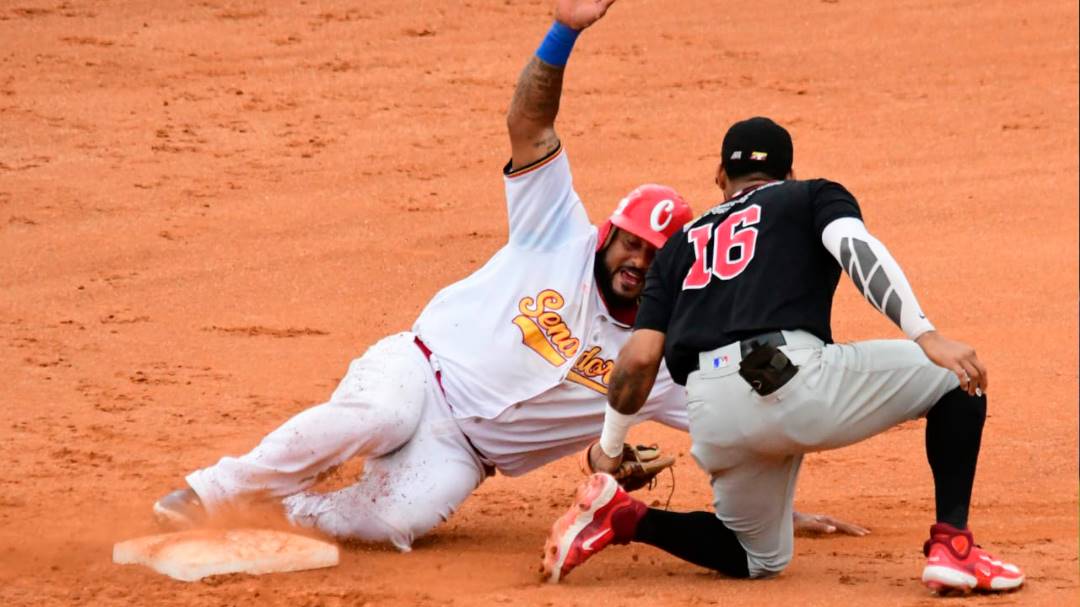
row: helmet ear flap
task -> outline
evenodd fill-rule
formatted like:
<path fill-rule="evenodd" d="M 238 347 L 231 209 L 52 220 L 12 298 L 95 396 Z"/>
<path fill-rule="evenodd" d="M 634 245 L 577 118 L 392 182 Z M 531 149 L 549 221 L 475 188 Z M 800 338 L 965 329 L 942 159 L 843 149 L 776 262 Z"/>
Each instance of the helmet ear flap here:
<path fill-rule="evenodd" d="M 611 220 L 609 219 L 598 228 L 598 238 L 596 248 L 597 252 L 605 250 L 614 237 L 616 230 Z"/>

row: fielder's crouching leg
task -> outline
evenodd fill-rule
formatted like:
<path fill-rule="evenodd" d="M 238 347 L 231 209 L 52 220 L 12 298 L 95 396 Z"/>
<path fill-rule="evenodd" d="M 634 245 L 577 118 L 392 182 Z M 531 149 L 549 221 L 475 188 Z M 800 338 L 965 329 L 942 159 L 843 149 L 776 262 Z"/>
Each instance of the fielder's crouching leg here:
<path fill-rule="evenodd" d="M 720 456 L 710 457 L 696 442 L 691 451 L 696 459 L 711 472 L 716 516 L 736 537 L 739 545 L 745 550 L 748 576 L 752 578 L 765 578 L 777 575 L 785 569 L 792 559 L 794 548 L 793 501 L 794 491 L 802 456 L 777 456 L 771 457 L 749 453 L 742 454 L 746 459 L 729 469 L 713 465 L 713 459 L 726 461 L 729 454 L 720 449 L 715 452 Z"/>

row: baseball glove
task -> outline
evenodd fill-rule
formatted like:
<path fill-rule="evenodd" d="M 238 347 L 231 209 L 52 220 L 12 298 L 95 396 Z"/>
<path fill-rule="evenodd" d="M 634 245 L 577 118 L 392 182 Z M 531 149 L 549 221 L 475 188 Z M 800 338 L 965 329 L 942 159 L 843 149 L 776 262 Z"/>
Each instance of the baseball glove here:
<path fill-rule="evenodd" d="M 675 458 L 669 455 L 664 455 L 657 445 L 635 445 L 623 444 L 622 462 L 619 467 L 612 475 L 626 491 L 634 491 L 647 486 L 651 488 L 657 475 L 675 464 Z M 581 455 L 579 462 L 583 473 L 588 475 L 594 473 L 589 460 L 590 445 Z"/>

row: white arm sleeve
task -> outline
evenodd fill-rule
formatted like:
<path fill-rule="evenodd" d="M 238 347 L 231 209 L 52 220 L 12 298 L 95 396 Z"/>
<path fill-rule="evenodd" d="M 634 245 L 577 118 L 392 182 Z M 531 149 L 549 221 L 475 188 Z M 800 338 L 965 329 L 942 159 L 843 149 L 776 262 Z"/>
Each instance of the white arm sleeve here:
<path fill-rule="evenodd" d="M 923 313 L 915 296 L 902 270 L 884 245 L 870 234 L 861 220 L 853 217 L 843 217 L 830 222 L 822 232 L 822 243 L 837 261 L 868 301 L 900 327 L 910 339 L 914 340 L 924 333 L 933 330 L 933 326 Z"/>

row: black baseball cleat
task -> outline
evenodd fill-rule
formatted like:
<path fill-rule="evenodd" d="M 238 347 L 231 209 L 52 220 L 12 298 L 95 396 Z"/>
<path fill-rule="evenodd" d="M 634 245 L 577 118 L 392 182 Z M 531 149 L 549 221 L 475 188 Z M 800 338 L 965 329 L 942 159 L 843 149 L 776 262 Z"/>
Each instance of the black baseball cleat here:
<path fill-rule="evenodd" d="M 174 530 L 181 530 L 196 527 L 205 522 L 207 518 L 206 510 L 198 496 L 191 488 L 184 488 L 170 493 L 157 500 L 153 506 L 153 514 L 158 525 L 164 528 Z"/>

